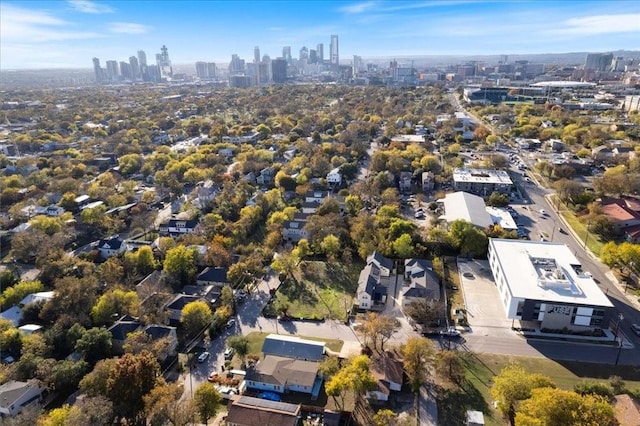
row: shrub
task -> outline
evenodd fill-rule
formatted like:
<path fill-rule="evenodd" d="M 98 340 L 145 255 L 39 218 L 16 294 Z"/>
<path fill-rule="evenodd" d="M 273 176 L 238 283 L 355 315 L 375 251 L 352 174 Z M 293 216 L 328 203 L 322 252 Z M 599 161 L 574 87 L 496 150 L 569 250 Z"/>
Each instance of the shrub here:
<path fill-rule="evenodd" d="M 583 396 L 590 394 L 599 395 L 608 398 L 614 396 L 613 387 L 606 383 L 599 382 L 592 380 L 583 380 L 582 382 L 575 385 L 573 390 Z"/>

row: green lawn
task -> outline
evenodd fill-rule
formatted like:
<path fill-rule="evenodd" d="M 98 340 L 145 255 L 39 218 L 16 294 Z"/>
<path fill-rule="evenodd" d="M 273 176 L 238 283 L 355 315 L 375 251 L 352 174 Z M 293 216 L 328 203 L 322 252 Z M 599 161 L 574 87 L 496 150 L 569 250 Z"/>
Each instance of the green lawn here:
<path fill-rule="evenodd" d="M 362 267 L 361 263 L 353 262 L 349 265 L 316 261 L 305 261 L 300 264 L 299 270 L 295 275 L 295 279 L 287 279 L 283 281 L 276 294 L 272 299 L 272 303 L 265 309 L 267 313 L 276 314 L 274 306 L 281 305 L 287 305 L 289 315 L 299 318 L 318 318 L 346 320 L 347 312 L 351 309 L 353 302 L 353 296 L 357 288 L 357 280 Z"/>
<path fill-rule="evenodd" d="M 513 362 L 517 362 L 530 372 L 539 372 L 550 377 L 559 388 L 572 389 L 578 383 L 587 378 L 607 382 L 611 376 L 616 375 L 623 379 L 628 389 L 640 389 L 640 370 L 623 366 L 615 367 L 607 365 L 566 362 L 558 362 L 543 358 L 524 357 L 466 353 L 464 357 L 465 375 L 466 379 L 461 389 L 451 386 L 444 386 L 439 399 L 438 407 L 441 424 L 463 424 L 466 409 L 473 409 L 485 412 L 485 421 L 487 425 L 508 425 L 507 421 L 501 417 L 501 413 L 492 407 L 493 400 L 490 393 L 493 377 L 499 373 L 503 367 Z"/>
<path fill-rule="evenodd" d="M 587 246 L 594 255 L 599 256 L 604 244 L 600 239 L 600 237 L 592 232 L 587 232 L 587 227 L 583 219 L 579 218 L 572 212 L 568 210 L 561 210 L 560 213 L 569 225 L 578 236 L 584 245 L 585 239 L 587 240 Z"/>

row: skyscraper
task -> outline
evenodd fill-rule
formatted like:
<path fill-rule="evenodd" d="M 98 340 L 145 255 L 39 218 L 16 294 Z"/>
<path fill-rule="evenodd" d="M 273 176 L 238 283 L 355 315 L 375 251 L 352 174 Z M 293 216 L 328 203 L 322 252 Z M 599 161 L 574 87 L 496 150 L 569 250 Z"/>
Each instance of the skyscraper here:
<path fill-rule="evenodd" d="M 119 78 L 119 74 L 118 65 L 117 61 L 113 60 L 109 60 L 107 61 L 106 62 L 106 72 L 108 81 L 114 82 L 118 80 Z"/>
<path fill-rule="evenodd" d="M 287 64 L 286 60 L 282 58 L 278 58 L 271 61 L 272 72 L 272 76 L 273 82 L 278 83 L 282 83 L 286 82 L 287 78 Z"/>
<path fill-rule="evenodd" d="M 143 80 L 147 81 L 149 78 L 147 60 L 146 53 L 142 50 L 138 50 L 137 54 L 138 58 L 139 68 L 140 66 L 140 75 Z"/>
<path fill-rule="evenodd" d="M 339 65 L 339 52 L 338 39 L 338 35 L 331 35 L 330 54 L 330 60 L 331 64 L 335 65 Z"/>
<path fill-rule="evenodd" d="M 588 53 L 585 64 L 585 69 L 589 69 L 599 71 L 609 71 L 610 67 L 613 60 L 613 53 Z"/>
<path fill-rule="evenodd" d="M 156 54 L 156 62 L 159 69 L 160 73 L 162 79 L 166 79 L 171 78 L 173 74 L 172 69 L 171 62 L 169 58 L 167 46 L 163 45 L 159 54 Z"/>
<path fill-rule="evenodd" d="M 291 64 L 292 63 L 291 48 L 290 46 L 285 46 L 283 47 L 282 56 L 287 63 L 287 64 Z"/>
<path fill-rule="evenodd" d="M 141 79 L 141 74 L 138 59 L 136 56 L 131 56 L 129 59 L 129 63 L 131 70 L 131 74 L 132 74 L 131 78 L 134 80 L 138 80 Z"/>
<path fill-rule="evenodd" d="M 229 65 L 229 71 L 230 75 L 240 75 L 244 73 L 245 69 L 245 62 L 244 60 L 239 58 L 238 54 L 233 54 L 232 57 L 231 61 Z"/>
<path fill-rule="evenodd" d="M 317 54 L 317 59 L 320 63 L 324 62 L 324 47 L 323 43 L 319 43 L 317 46 L 316 50 Z"/>
<path fill-rule="evenodd" d="M 121 78 L 126 80 L 130 80 L 132 79 L 132 75 L 131 68 L 130 64 L 124 61 L 120 61 L 119 65 Z"/>
<path fill-rule="evenodd" d="M 260 61 L 260 50 L 259 46 L 255 46 L 254 49 L 254 63 L 259 63 Z"/>
<path fill-rule="evenodd" d="M 97 83 L 102 83 L 104 78 L 104 74 L 102 69 L 100 65 L 100 61 L 99 58 L 95 57 L 93 59 L 93 64 L 95 79 Z"/>

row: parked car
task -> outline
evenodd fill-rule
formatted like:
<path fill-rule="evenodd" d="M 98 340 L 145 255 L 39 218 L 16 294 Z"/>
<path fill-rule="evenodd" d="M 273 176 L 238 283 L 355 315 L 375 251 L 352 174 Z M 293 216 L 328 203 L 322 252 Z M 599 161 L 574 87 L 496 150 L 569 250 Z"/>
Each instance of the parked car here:
<path fill-rule="evenodd" d="M 232 319 L 229 319 L 226 325 L 227 328 L 229 329 L 234 327 L 236 323 L 236 320 L 234 318 L 230 318 Z"/>
<path fill-rule="evenodd" d="M 461 335 L 460 331 L 455 328 L 454 326 L 450 326 L 445 330 L 440 331 L 440 334 L 447 337 L 458 337 Z"/>
<path fill-rule="evenodd" d="M 229 347 L 227 348 L 226 348 L 224 352 L 224 356 L 225 360 L 229 360 L 233 358 L 234 353 L 234 349 Z"/>
<path fill-rule="evenodd" d="M 203 363 L 209 358 L 210 354 L 209 352 L 203 352 L 198 356 L 197 360 L 199 363 Z"/>
<path fill-rule="evenodd" d="M 213 373 L 212 371 L 208 377 L 208 381 L 210 382 L 214 382 L 216 379 L 218 375 L 218 372 L 214 371 Z"/>
<path fill-rule="evenodd" d="M 540 211 L 539 211 L 541 215 L 546 216 L 547 214 L 547 213 L 544 209 L 540 209 Z"/>

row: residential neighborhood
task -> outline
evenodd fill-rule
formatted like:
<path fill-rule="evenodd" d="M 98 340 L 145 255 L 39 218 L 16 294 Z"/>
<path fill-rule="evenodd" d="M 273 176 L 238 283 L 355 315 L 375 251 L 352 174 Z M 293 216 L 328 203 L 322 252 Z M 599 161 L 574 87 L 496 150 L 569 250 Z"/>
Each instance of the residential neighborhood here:
<path fill-rule="evenodd" d="M 640 115 L 626 96 L 637 96 L 637 87 L 600 82 L 578 86 L 557 78 L 562 71 L 552 67 L 515 87 L 494 80 L 495 69 L 466 75 L 467 63 L 439 79 L 374 85 L 313 83 L 231 87 L 183 81 L 3 91 L 0 154 L 0 421 L 9 424 L 51 424 L 55 415 L 76 421 L 63 424 L 394 425 L 519 424 L 519 419 L 542 418 L 537 410 L 546 400 L 570 401 L 592 424 L 632 424 L 620 412 L 639 412 L 640 316 Z M 513 383 L 523 387 L 524 396 L 513 397 L 507 390 Z M 638 78 L 635 62 L 619 78 Z"/>

